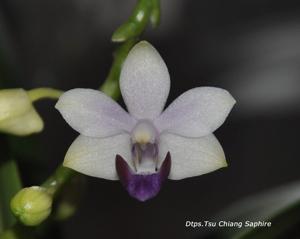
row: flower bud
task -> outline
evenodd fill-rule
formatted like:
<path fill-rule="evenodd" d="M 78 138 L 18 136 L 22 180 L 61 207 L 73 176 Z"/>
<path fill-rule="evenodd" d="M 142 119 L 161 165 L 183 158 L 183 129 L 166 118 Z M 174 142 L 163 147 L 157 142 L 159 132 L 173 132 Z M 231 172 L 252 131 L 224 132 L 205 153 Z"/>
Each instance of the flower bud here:
<path fill-rule="evenodd" d="M 4 90 L 0 90 L 0 131 L 7 133 L 22 136 L 41 131 L 43 128 L 43 122 L 42 120 L 34 108 L 30 99 L 26 91 L 22 89 L 6 89 Z"/>
<path fill-rule="evenodd" d="M 39 224 L 42 222 L 50 215 L 52 206 L 52 196 L 47 192 L 45 188 L 36 186 L 31 186 L 33 187 L 24 188 L 17 193 L 11 201 L 11 209 L 15 216 L 24 224 L 28 226 L 34 226 Z"/>

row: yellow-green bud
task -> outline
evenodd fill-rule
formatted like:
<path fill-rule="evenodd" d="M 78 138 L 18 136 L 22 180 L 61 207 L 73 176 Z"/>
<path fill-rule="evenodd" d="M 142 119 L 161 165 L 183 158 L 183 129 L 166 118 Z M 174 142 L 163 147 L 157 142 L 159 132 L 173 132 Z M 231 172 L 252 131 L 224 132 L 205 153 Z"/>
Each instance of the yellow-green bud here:
<path fill-rule="evenodd" d="M 42 222 L 50 215 L 52 207 L 52 195 L 47 192 L 45 188 L 36 186 L 25 188 L 19 191 L 14 197 L 11 201 L 11 209 L 15 216 L 24 224 L 28 226 L 36 226 Z"/>
<path fill-rule="evenodd" d="M 32 102 L 28 95 L 26 91 L 22 89 L 6 89 L 4 90 L 0 90 L 0 131 L 16 135 L 22 136 L 34 133 L 39 132 L 43 129 L 43 122 L 41 118 L 33 107 Z"/>

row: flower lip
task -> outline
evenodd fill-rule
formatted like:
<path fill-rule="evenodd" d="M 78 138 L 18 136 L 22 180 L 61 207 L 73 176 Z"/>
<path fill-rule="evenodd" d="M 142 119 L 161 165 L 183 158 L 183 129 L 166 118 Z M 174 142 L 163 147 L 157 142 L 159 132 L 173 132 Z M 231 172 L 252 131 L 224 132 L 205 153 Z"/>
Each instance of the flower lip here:
<path fill-rule="evenodd" d="M 160 190 L 161 186 L 168 177 L 171 167 L 171 156 L 169 152 L 168 152 L 160 168 L 157 173 L 149 174 L 135 174 L 131 169 L 125 160 L 119 155 L 116 156 L 116 169 L 120 180 L 125 189 L 128 191 L 129 195 L 135 198 L 140 201 L 145 201 L 150 199 L 156 196 Z"/>

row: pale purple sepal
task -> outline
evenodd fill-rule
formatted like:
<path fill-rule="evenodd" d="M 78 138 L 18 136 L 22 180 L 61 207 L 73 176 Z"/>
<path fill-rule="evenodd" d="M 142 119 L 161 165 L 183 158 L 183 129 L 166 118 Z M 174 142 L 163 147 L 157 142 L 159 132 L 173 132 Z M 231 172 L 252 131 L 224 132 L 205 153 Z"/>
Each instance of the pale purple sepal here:
<path fill-rule="evenodd" d="M 229 92 L 223 89 L 214 87 L 198 87 L 193 89 L 186 91 L 171 103 L 159 117 L 154 120 L 154 124 L 161 134 L 161 132 L 166 132 L 190 138 L 199 138 L 213 133 L 218 127 L 222 125 L 236 101 L 234 99 Z"/>
<path fill-rule="evenodd" d="M 127 112 L 108 96 L 97 90 L 77 88 L 79 89 L 73 89 L 66 92 L 60 97 L 55 107 L 56 107 L 70 126 L 84 136 L 102 138 L 117 135 L 126 132 L 130 132 L 136 123 L 136 120 L 127 113 Z"/>
<path fill-rule="evenodd" d="M 125 160 L 119 155 L 116 156 L 116 169 L 121 182 L 130 195 L 140 201 L 145 201 L 150 199 L 156 196 L 160 190 L 161 187 L 164 181 L 167 179 L 170 172 L 171 164 L 171 157 L 169 152 L 168 152 L 165 159 L 157 173 L 144 175 L 140 174 L 135 174 L 131 169 Z"/>

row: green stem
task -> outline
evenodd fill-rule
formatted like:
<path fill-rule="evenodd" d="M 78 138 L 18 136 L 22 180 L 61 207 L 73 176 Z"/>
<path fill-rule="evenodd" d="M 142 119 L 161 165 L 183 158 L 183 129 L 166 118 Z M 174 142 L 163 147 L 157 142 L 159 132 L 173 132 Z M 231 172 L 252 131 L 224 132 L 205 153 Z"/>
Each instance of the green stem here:
<path fill-rule="evenodd" d="M 160 18 L 160 7 L 159 0 L 139 0 L 131 15 L 127 21 L 123 24 L 113 33 L 112 37 L 112 41 L 115 42 L 122 42 L 126 41 L 131 38 L 134 38 L 140 36 L 145 29 L 148 23 L 149 19 L 151 20 L 152 24 L 154 27 L 158 26 Z"/>
<path fill-rule="evenodd" d="M 63 187 L 73 176 L 77 174 L 76 172 L 68 168 L 64 167 L 61 164 L 55 171 L 41 186 L 47 189 L 48 193 L 49 193 L 55 196 Z"/>
<path fill-rule="evenodd" d="M 105 81 L 101 87 L 100 86 L 100 90 L 109 96 L 116 100 L 120 97 L 119 80 L 120 73 L 122 65 L 128 53 L 132 47 L 137 41 L 137 39 L 129 39 L 129 40 L 123 43 L 118 47 L 114 53 L 114 60 L 108 75 Z"/>
<path fill-rule="evenodd" d="M 30 90 L 27 91 L 28 95 L 32 102 L 42 99 L 48 98 L 53 99 L 57 99 L 62 95 L 63 91 L 51 88 L 38 88 Z"/>
<path fill-rule="evenodd" d="M 154 27 L 158 27 L 158 26 L 160 22 L 160 11 L 161 13 L 160 4 L 160 0 L 152 0 L 152 10 L 150 14 L 150 20 L 153 26 Z"/>

